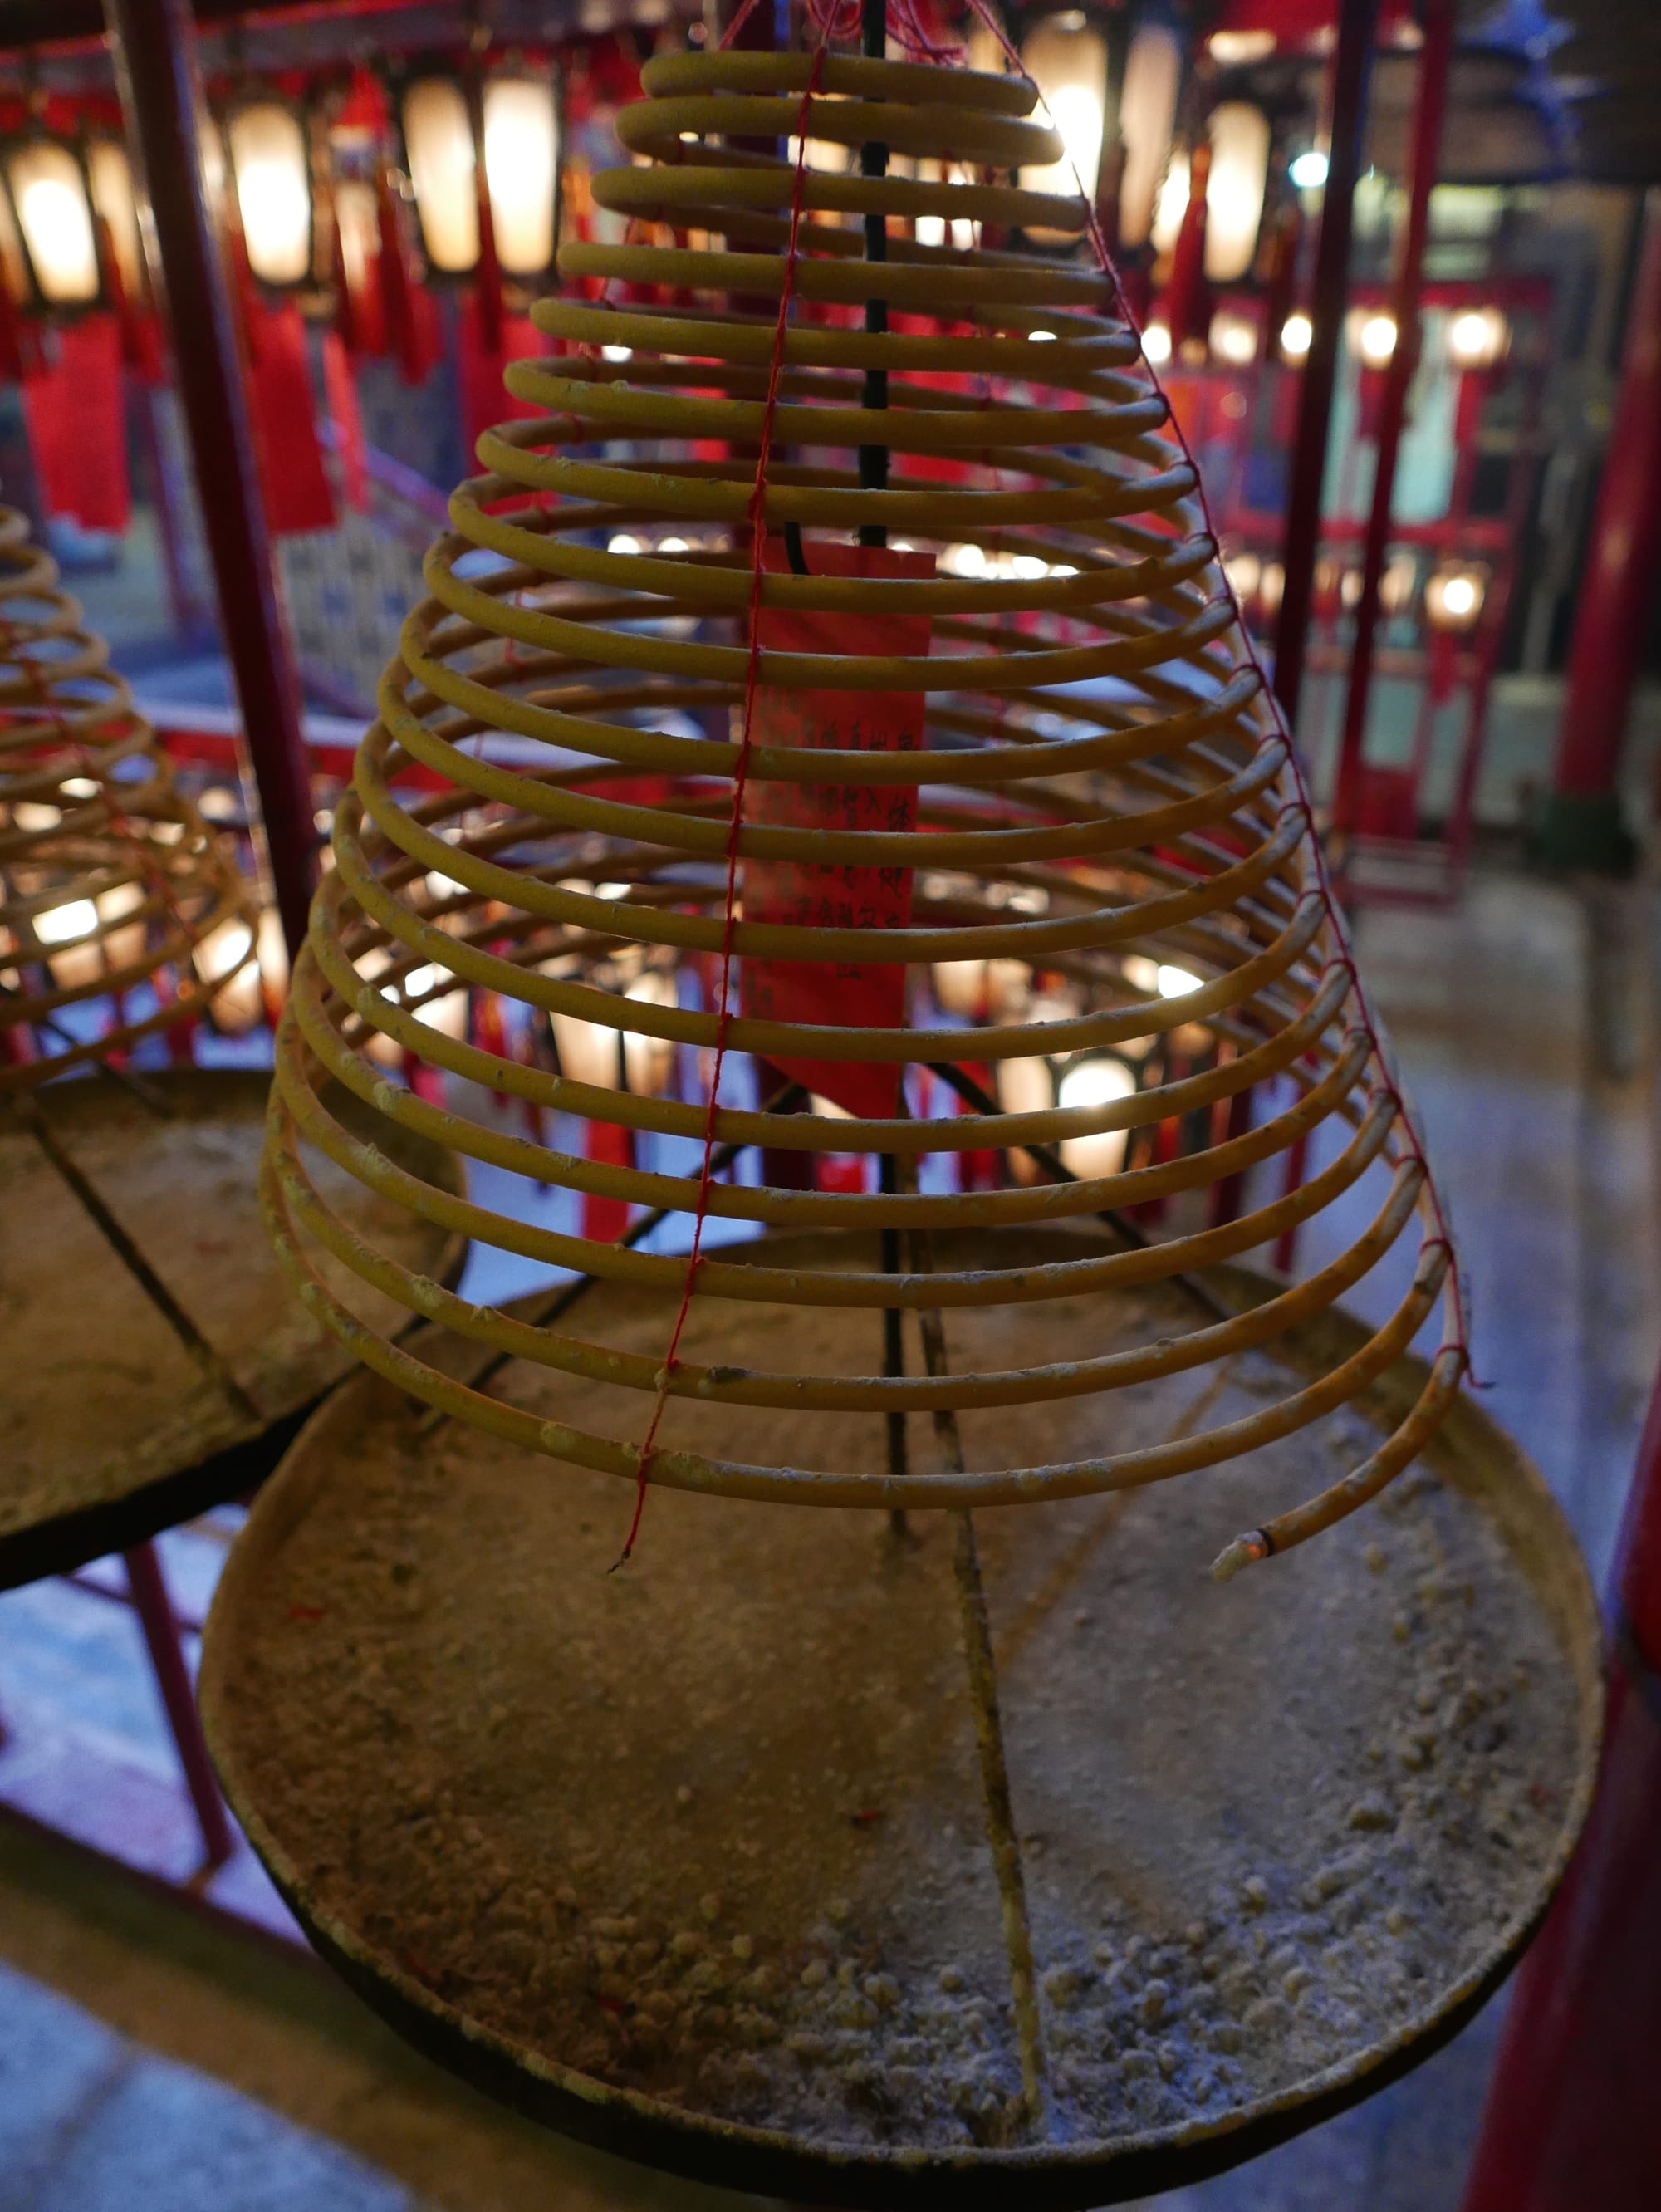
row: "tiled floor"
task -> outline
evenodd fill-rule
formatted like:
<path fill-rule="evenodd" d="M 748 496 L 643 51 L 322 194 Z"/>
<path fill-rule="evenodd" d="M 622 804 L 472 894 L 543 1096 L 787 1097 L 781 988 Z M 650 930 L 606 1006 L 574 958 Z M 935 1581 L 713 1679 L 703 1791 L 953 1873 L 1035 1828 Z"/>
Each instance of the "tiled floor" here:
<path fill-rule="evenodd" d="M 403 2050 L 304 1959 L 271 1954 L 78 1867 L 33 1838 L 0 1835 L 0 2212 L 195 2212 L 430 2206 L 460 2212 L 737 2204 L 561 2144 L 487 2107 Z M 1472 1291 L 1477 1356 L 1495 1415 L 1519 1436 L 1549 1474 L 1602 1577 L 1660 1335 L 1647 1030 L 1634 981 L 1651 909 L 1646 892 L 1608 894 L 1592 908 L 1570 890 L 1494 873 L 1481 878 L 1460 914 L 1373 912 L 1361 923 L 1361 957 L 1396 1038 L 1459 1231 Z M 1500 2014 L 1496 2005 L 1435 2060 L 1388 2093 L 1245 2170 L 1160 2201 L 1176 2212 L 1454 2212 Z M 21 1737 L 71 1698 L 77 1668 L 104 1681 L 99 1721 L 140 1765 L 164 1773 L 168 1757 L 135 1662 L 131 1624 L 112 1607 L 49 1588 L 0 1599 L 0 1700 Z M 192 1604 L 212 1577 L 212 1542 L 182 1538 L 168 1554 Z"/>

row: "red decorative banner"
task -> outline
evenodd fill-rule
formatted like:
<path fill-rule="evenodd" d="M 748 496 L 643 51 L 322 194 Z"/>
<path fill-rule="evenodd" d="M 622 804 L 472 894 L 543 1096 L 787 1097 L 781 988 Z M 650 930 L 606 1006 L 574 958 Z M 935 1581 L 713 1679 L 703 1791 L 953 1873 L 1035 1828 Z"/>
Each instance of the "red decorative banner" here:
<path fill-rule="evenodd" d="M 124 532 L 130 514 L 120 332 L 115 317 L 100 312 L 69 323 L 57 333 L 55 359 L 39 374 L 27 377 L 23 392 L 30 447 L 45 507 L 52 515 L 72 517 L 85 531 Z"/>
<path fill-rule="evenodd" d="M 347 345 L 337 330 L 325 330 L 321 341 L 325 407 L 335 436 L 334 450 L 346 504 L 358 513 L 367 513 L 371 503 L 366 448 L 357 391 Z"/>
<path fill-rule="evenodd" d="M 882 929 L 906 927 L 912 909 L 912 871 L 902 866 L 749 860 L 743 868 L 744 921 L 815 927 Z M 906 968 L 900 963 L 750 959 L 743 962 L 742 1009 L 747 1017 L 835 1027 L 900 1028 L 905 1019 Z M 846 750 L 916 750 L 923 743 L 925 698 L 923 693 L 787 690 L 763 685 L 755 693 L 751 745 Z M 799 784 L 751 780 L 745 787 L 746 823 L 816 831 L 910 832 L 917 827 L 915 786 Z M 759 642 L 763 652 L 927 658 L 931 625 L 927 615 L 868 615 L 764 608 L 759 618 Z M 845 1060 L 777 1060 L 785 1074 L 858 1116 L 889 1117 L 898 1106 L 900 1066 Z M 934 556 L 875 548 L 815 544 L 806 557 L 817 575 L 925 579 L 935 574 Z M 765 566 L 775 574 L 788 567 L 782 549 L 769 543 Z"/>
<path fill-rule="evenodd" d="M 478 439 L 490 428 L 512 420 L 528 419 L 546 414 L 541 406 L 513 398 L 504 387 L 503 374 L 508 361 L 546 357 L 549 345 L 528 317 L 506 317 L 502 321 L 500 349 L 492 351 L 488 341 L 488 316 L 482 314 L 477 296 L 470 293 L 460 302 L 457 329 L 458 388 L 464 438 L 470 462 L 475 460 Z"/>
<path fill-rule="evenodd" d="M 316 409 L 306 349 L 305 325 L 298 307 L 291 302 L 269 309 L 254 302 L 248 309 L 249 386 L 256 446 L 269 526 L 276 536 L 333 528 L 337 518 L 316 428 Z"/>

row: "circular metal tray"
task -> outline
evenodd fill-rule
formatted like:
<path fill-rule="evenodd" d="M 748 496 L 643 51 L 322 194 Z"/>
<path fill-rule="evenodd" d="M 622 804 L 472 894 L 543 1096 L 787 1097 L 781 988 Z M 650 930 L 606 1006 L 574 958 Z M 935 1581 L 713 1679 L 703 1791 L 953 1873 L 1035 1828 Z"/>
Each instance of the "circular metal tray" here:
<path fill-rule="evenodd" d="M 162 1111 L 109 1079 L 89 1078 L 49 1085 L 34 1102 L 57 1146 L 78 1169 L 247 1395 L 243 1405 L 203 1371 L 43 1151 L 24 1116 L 0 1117 L 0 1310 L 5 1316 L 4 1451 L 0 1455 L 0 1589 L 17 1586 L 137 1542 L 263 1480 L 321 1395 L 353 1368 L 350 1355 L 309 1317 L 277 1267 L 258 1217 L 255 1183 L 270 1079 L 263 1072 L 182 1068 L 144 1078 Z M 361 1222 L 399 1242 L 409 1263 L 447 1279 L 460 1267 L 462 1241 L 355 1193 L 344 1176 L 335 1178 Z M 407 1145 L 427 1177 L 459 1189 L 459 1164 L 416 1139 Z M 354 1285 L 351 1295 L 385 1326 L 394 1308 Z"/>
<path fill-rule="evenodd" d="M 1593 1779 L 1601 1700 L 1599 1618 L 1573 1541 L 1538 1474 L 1475 1402 L 1460 1404 L 1427 1458 L 1368 1513 L 1222 1588 L 1204 1571 L 1221 1542 L 1367 1443 L 1366 1422 L 1259 1453 L 1222 1476 L 976 1516 L 1040 1997 L 1047 2085 L 1037 2118 L 1021 2106 L 997 1886 L 986 1848 L 944 1516 L 891 1531 L 882 1516 L 651 1492 L 635 1558 L 615 1574 L 629 1487 L 420 1417 L 388 1384 L 361 1376 L 320 1408 L 264 1491 L 232 1553 L 209 1621 L 200 1687 L 209 1739 L 233 1809 L 312 1941 L 376 2010 L 433 2058 L 518 2109 L 581 2138 L 703 2181 L 839 2206 L 1103 2204 L 1178 2186 L 1254 2155 L 1396 2079 L 1456 2033 L 1500 1984 L 1538 1924 L 1580 1828 Z M 1091 1400 L 963 1419 L 971 1465 L 1019 1446 L 1171 1432 L 1203 1387 L 1249 1405 L 1361 1335 L 1332 1316 L 1325 1334 L 1106 1408 Z M 799 1310 L 697 1304 L 687 1356 L 707 1358 L 723 1328 L 748 1364 L 802 1370 L 861 1356 Z M 954 1364 L 1018 1364 L 1037 1342 L 1105 1344 L 1126 1317 L 1097 1297 L 985 1324 L 949 1316 Z M 672 1401 L 670 1429 L 747 1455 L 761 1433 L 779 1455 L 882 1450 L 877 1415 L 830 1437 L 787 1415 Z M 603 1288 L 582 1308 L 585 1331 L 632 1347 L 665 1336 L 669 1307 Z M 598 1427 L 597 1386 L 515 1369 L 519 1400 Z M 1423 1382 L 1410 1363 L 1367 1418 L 1387 1423 Z M 1032 1239 L 1034 1259 L 1080 1247 L 1064 1231 Z M 1266 1288 L 1233 1274 L 1225 1292 L 1242 1303 Z"/>

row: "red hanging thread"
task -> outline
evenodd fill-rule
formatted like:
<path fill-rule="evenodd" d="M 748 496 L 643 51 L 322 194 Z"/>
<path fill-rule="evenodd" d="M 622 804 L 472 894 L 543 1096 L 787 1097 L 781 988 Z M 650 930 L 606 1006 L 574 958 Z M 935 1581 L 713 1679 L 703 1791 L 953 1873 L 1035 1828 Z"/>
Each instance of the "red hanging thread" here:
<path fill-rule="evenodd" d="M 725 850 L 724 906 L 716 999 L 716 1039 L 709 1085 L 693 1236 L 680 1301 L 658 1382 L 652 1412 L 639 1450 L 636 1494 L 631 1522 L 616 1566 L 630 1557 L 644 1511 L 650 1459 L 663 1416 L 694 1291 L 712 1181 L 719 1083 L 725 1059 L 737 892 L 739 848 L 753 721 L 760 675 L 760 622 L 764 579 L 767 472 L 797 269 L 800 259 L 799 234 L 804 204 L 808 126 L 811 101 L 822 79 L 827 49 L 823 40 L 815 47 L 798 115 L 790 225 L 761 428 L 756 473 L 747 513 L 751 532 L 751 580 L 748 617 L 748 655 L 742 721 Z M 730 38 L 743 21 L 743 11 L 728 33 Z"/>

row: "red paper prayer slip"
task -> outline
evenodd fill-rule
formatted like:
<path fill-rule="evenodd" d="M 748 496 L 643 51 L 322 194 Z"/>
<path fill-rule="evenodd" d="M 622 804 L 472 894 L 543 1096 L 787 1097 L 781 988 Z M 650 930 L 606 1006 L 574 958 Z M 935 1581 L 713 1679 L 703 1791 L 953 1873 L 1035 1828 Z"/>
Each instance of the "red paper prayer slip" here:
<path fill-rule="evenodd" d="M 817 927 L 885 929 L 909 925 L 913 878 L 908 866 L 749 859 L 743 872 L 744 921 Z M 906 969 L 902 963 L 745 958 L 740 1004 L 745 1016 L 830 1027 L 900 1028 L 905 1020 Z M 844 750 L 916 750 L 923 744 L 925 694 L 785 689 L 762 684 L 755 695 L 751 746 Z M 827 831 L 911 832 L 917 827 L 917 787 L 888 784 L 786 783 L 751 778 L 745 787 L 744 819 L 749 824 Z M 762 652 L 924 659 L 930 653 L 931 623 L 927 615 L 869 615 L 763 608 L 758 623 Z M 900 1098 L 900 1065 L 773 1056 L 785 1074 L 859 1117 L 885 1118 L 895 1114 Z M 934 556 L 876 548 L 815 544 L 806 552 L 811 572 L 823 575 L 911 579 L 933 576 Z M 767 544 L 765 566 L 774 574 L 788 567 L 782 546 Z"/>

